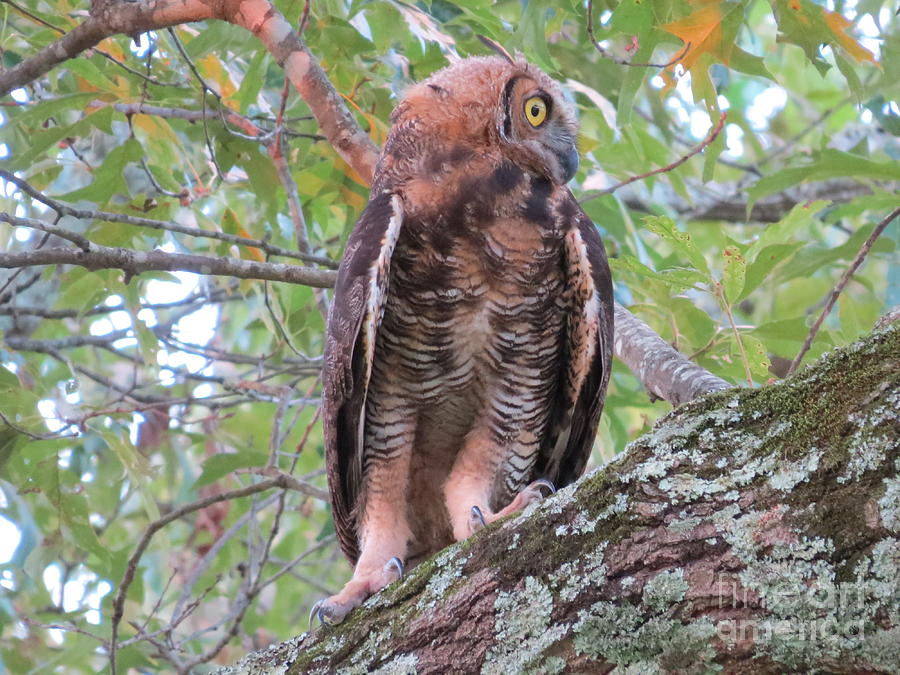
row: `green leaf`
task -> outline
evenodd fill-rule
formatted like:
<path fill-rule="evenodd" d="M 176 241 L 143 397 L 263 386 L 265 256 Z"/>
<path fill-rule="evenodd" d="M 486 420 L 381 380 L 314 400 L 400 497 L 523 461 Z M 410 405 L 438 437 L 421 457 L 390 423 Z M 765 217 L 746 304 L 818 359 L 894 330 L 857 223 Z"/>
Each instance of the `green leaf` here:
<path fill-rule="evenodd" d="M 12 170 L 22 170 L 31 168 L 39 157 L 43 156 L 51 147 L 63 142 L 68 138 L 73 137 L 77 138 L 88 134 L 92 128 L 98 128 L 102 130 L 109 128 L 114 114 L 113 107 L 102 107 L 102 108 L 90 111 L 77 121 L 69 125 L 54 126 L 44 131 L 28 133 L 29 142 L 26 150 L 12 156 L 9 160 L 8 168 Z M 96 99 L 96 92 L 91 95 Z"/>
<path fill-rule="evenodd" d="M 766 347 L 760 339 L 752 335 L 742 334 L 741 338 L 750 368 L 755 381 L 764 383 L 773 376 L 769 369 L 771 364 Z"/>
<path fill-rule="evenodd" d="M 875 224 L 868 224 L 858 229 L 842 245 L 823 248 L 807 247 L 797 252 L 793 262 L 788 268 L 784 270 L 782 276 L 785 280 L 808 277 L 826 266 L 841 260 L 850 260 L 859 250 L 874 228 Z M 874 244 L 869 254 L 881 252 L 890 252 L 896 250 L 896 243 L 882 236 Z"/>
<path fill-rule="evenodd" d="M 623 254 L 618 258 L 610 259 L 610 265 L 613 270 L 624 272 L 632 272 L 641 277 L 656 280 L 664 283 L 680 292 L 690 288 L 695 288 L 699 285 L 707 283 L 708 279 L 697 271 L 685 268 L 670 268 L 657 272 L 639 262 L 636 258 L 628 254 Z"/>
<path fill-rule="evenodd" d="M 252 450 L 244 450 L 234 453 L 220 453 L 211 456 L 204 461 L 202 473 L 193 485 L 196 489 L 213 483 L 228 474 L 240 468 L 257 467 L 265 466 L 268 460 L 268 453 Z"/>
<path fill-rule="evenodd" d="M 160 515 L 149 481 L 153 472 L 145 457 L 136 449 L 127 435 L 123 436 L 121 430 L 101 433 L 107 444 L 114 452 L 125 469 L 132 483 L 139 491 L 148 517 L 151 521 L 159 519 Z"/>
<path fill-rule="evenodd" d="M 90 102 L 97 98 L 97 92 L 87 92 L 83 93 L 63 95 L 39 102 L 31 106 L 23 108 L 23 112 L 16 112 L 11 115 L 11 121 L 16 125 L 26 130 L 42 125 L 52 118 L 58 117 L 68 111 L 81 111 Z"/>
<path fill-rule="evenodd" d="M 749 215 L 754 203 L 763 197 L 786 189 L 802 182 L 827 180 L 832 178 L 849 177 L 856 179 L 867 178 L 878 180 L 893 181 L 900 180 L 900 162 L 896 161 L 879 162 L 834 149 L 826 149 L 819 153 L 813 162 L 801 167 L 788 168 L 762 178 L 747 190 L 749 198 L 747 207 Z"/>
<path fill-rule="evenodd" d="M 261 89 L 264 83 L 264 74 L 269 62 L 268 56 L 268 52 L 264 50 L 259 50 L 251 61 L 247 68 L 240 86 L 233 98 L 239 103 L 241 114 L 245 116 L 250 106 L 256 104 Z"/>
<path fill-rule="evenodd" d="M 56 309 L 64 309 L 77 308 L 81 316 L 94 307 L 107 297 L 108 293 L 101 273 L 76 269 L 70 271 L 62 290 L 55 303 Z"/>
<path fill-rule="evenodd" d="M 727 300 L 733 305 L 740 296 L 744 286 L 747 265 L 746 260 L 739 247 L 735 246 L 729 246 L 723 250 L 724 261 L 722 282 Z"/>
<path fill-rule="evenodd" d="M 796 252 L 804 246 L 801 242 L 791 244 L 774 244 L 765 248 L 756 255 L 754 261 L 747 266 L 743 288 L 742 292 L 734 299 L 736 303 L 750 295 L 769 275 L 776 266 L 791 259 Z"/>
<path fill-rule="evenodd" d="M 768 225 L 746 251 L 746 256 L 749 261 L 755 261 L 760 252 L 769 247 L 776 244 L 787 244 L 803 228 L 807 228 L 815 220 L 815 216 L 831 202 L 825 200 L 807 202 L 795 205 L 788 214 L 777 223 Z"/>
<path fill-rule="evenodd" d="M 139 161 L 143 156 L 143 150 L 140 144 L 132 138 L 110 151 L 99 168 L 93 172 L 93 179 L 90 185 L 63 195 L 60 199 L 71 202 L 85 200 L 103 203 L 109 200 L 112 195 L 117 194 L 128 195 L 128 188 L 124 179 L 124 170 L 127 164 Z"/>
<path fill-rule="evenodd" d="M 716 323 L 707 313 L 699 308 L 687 298 L 681 297 L 675 297 L 670 299 L 668 307 L 675 319 L 679 332 L 690 341 L 692 347 L 696 350 L 705 346 L 714 337 L 716 330 Z"/>
<path fill-rule="evenodd" d="M 539 0 L 527 0 L 518 28 L 510 41 L 512 47 L 528 53 L 530 58 L 546 71 L 553 72 L 556 68 L 547 46 L 546 30 L 547 14 L 553 10 L 549 9 L 546 3 Z"/>
<path fill-rule="evenodd" d="M 839 70 L 844 76 L 847 82 L 855 100 L 858 103 L 862 103 L 863 95 L 863 87 L 855 66 L 851 63 L 839 53 L 835 53 L 834 58 Z"/>
<path fill-rule="evenodd" d="M 71 73 L 82 78 L 92 85 L 98 88 L 101 91 L 92 93 L 96 99 L 100 92 L 114 89 L 116 85 L 89 60 L 84 58 L 75 58 L 68 61 L 65 68 Z"/>
<path fill-rule="evenodd" d="M 735 70 L 746 74 L 765 78 L 771 80 L 775 79 L 766 66 L 764 60 L 760 57 L 751 54 L 735 44 L 732 51 L 729 66 Z"/>
<path fill-rule="evenodd" d="M 718 165 L 718 160 L 721 154 L 726 149 L 726 135 L 723 128 L 723 132 L 716 137 L 703 152 L 704 156 L 703 181 L 708 182 L 713 181 L 715 169 Z"/>
<path fill-rule="evenodd" d="M 710 271 L 705 257 L 695 244 L 691 235 L 677 229 L 674 222 L 669 218 L 665 217 L 649 216 L 644 219 L 645 226 L 652 232 L 671 244 L 676 251 L 690 262 L 693 267 L 705 276 L 706 281 L 710 281 Z"/>

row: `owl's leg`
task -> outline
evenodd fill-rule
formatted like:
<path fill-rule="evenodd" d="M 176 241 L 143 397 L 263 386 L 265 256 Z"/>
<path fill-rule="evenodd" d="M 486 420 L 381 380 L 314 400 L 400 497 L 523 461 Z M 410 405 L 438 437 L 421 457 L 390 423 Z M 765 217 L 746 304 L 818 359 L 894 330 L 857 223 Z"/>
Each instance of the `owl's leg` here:
<path fill-rule="evenodd" d="M 467 437 L 458 454 L 444 487 L 445 502 L 449 516 L 455 540 L 460 541 L 466 538 L 474 531 L 470 523 L 473 506 L 486 516 L 492 514 L 489 508 L 489 502 L 496 473 L 499 465 L 497 447 L 488 429 L 477 426 Z"/>
<path fill-rule="evenodd" d="M 522 509 L 529 504 L 543 498 L 542 488 L 553 493 L 554 489 L 550 481 L 538 480 L 525 487 L 507 506 L 495 513 L 490 509 L 489 504 L 497 473 L 512 450 L 510 446 L 498 443 L 487 428 L 480 426 L 468 435 L 457 457 L 444 488 L 445 499 L 455 539 L 460 542 L 475 531 L 498 519 Z M 523 433 L 521 438 L 514 444 L 517 452 L 525 456 L 537 451 L 536 441 L 531 439 L 531 434 Z"/>
<path fill-rule="evenodd" d="M 312 612 L 324 623 L 339 624 L 350 611 L 364 602 L 367 598 L 402 576 L 409 541 L 413 537 L 407 515 L 407 489 L 414 427 L 413 423 L 405 424 L 401 431 L 398 422 L 387 435 L 376 428 L 367 431 L 367 448 L 376 450 L 365 470 L 365 490 L 361 501 L 364 509 L 361 515 L 359 532 L 360 554 L 351 579 L 340 592 L 317 603 Z"/>

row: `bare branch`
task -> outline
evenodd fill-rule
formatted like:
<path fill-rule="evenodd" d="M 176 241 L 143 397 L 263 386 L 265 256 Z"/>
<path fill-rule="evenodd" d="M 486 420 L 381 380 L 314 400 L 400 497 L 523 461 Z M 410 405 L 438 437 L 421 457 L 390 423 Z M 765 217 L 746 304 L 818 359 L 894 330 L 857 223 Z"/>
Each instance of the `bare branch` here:
<path fill-rule="evenodd" d="M 0 297 L 0 316 L 34 316 L 51 319 L 86 317 L 108 314 L 126 309 L 121 305 L 100 305 L 85 311 L 74 309 L 49 309 L 41 307 L 18 305 L 6 305 L 4 299 Z M 207 294 L 193 294 L 181 300 L 165 303 L 141 303 L 141 309 L 147 309 L 156 311 L 173 309 L 195 304 L 199 307 L 203 305 L 230 302 L 243 299 L 238 295 L 228 295 L 226 289 L 220 289 Z M 251 363 L 257 363 L 259 359 L 253 359 Z"/>
<path fill-rule="evenodd" d="M 732 385 L 688 360 L 668 344 L 647 325 L 616 302 L 615 309 L 615 353 L 635 374 L 653 396 L 664 399 L 677 406 L 704 394 L 728 388 Z"/>
<path fill-rule="evenodd" d="M 334 283 L 336 272 L 280 263 L 269 263 L 233 258 L 218 258 L 189 254 L 171 253 L 159 250 L 141 251 L 116 247 L 108 247 L 90 243 L 90 251 L 70 248 L 53 248 L 0 254 L 0 268 L 13 268 L 67 264 L 80 266 L 90 270 L 109 269 L 122 269 L 129 277 L 149 271 L 185 271 L 199 274 L 285 282 L 306 285 L 319 288 L 330 288 Z M 17 226 L 43 229 L 44 223 L 31 219 L 19 218 L 0 212 L 0 219 Z"/>
<path fill-rule="evenodd" d="M 842 291 L 864 260 L 874 243 L 890 223 L 900 215 L 900 206 L 889 213 L 876 227 L 864 243 L 827 298 L 824 307 L 811 328 L 800 350 L 787 371 L 787 375 L 793 373 L 799 366 L 803 358 L 809 349 L 824 320 L 830 312 Z"/>

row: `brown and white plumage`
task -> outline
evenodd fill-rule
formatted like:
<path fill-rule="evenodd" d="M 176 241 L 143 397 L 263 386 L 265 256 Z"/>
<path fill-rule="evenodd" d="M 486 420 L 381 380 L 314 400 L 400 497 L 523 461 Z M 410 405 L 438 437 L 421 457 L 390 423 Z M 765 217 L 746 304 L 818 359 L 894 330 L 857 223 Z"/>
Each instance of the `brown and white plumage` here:
<path fill-rule="evenodd" d="M 398 575 L 401 561 L 417 561 L 466 536 L 479 524 L 520 508 L 540 493 L 527 486 L 542 478 L 564 487 L 581 475 L 590 454 L 610 372 L 613 318 L 611 281 L 603 245 L 596 230 L 565 185 L 577 167 L 575 116 L 552 79 L 525 61 L 494 57 L 465 59 L 412 87 L 392 115 L 392 128 L 376 173 L 370 199 L 351 236 L 339 271 L 327 334 L 323 404 L 327 467 L 336 529 L 342 550 L 357 568 L 344 590 L 316 606 L 321 619 L 334 622 Z"/>

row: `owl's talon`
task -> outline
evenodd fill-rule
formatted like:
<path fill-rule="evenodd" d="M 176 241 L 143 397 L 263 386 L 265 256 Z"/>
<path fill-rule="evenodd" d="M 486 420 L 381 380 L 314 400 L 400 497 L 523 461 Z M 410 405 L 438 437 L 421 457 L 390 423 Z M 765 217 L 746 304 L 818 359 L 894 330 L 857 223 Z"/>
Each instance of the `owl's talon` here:
<path fill-rule="evenodd" d="M 472 533 L 484 528 L 488 524 L 481 509 L 476 505 L 471 507 L 469 521 L 470 529 Z"/>
<path fill-rule="evenodd" d="M 405 568 L 403 563 L 400 558 L 395 556 L 391 558 L 384 566 L 384 570 L 387 574 L 392 571 L 396 571 L 397 575 L 397 579 L 402 578 L 405 572 Z"/>
<path fill-rule="evenodd" d="M 313 625 L 314 618 L 318 618 L 321 625 L 325 623 L 322 613 L 321 609 L 324 602 L 325 602 L 325 598 L 322 598 L 315 603 L 310 611 L 308 623 L 311 629 Z"/>
<path fill-rule="evenodd" d="M 551 481 L 542 478 L 534 481 L 527 487 L 532 488 L 546 487 L 549 491 L 549 495 L 555 494 L 557 490 Z"/>

